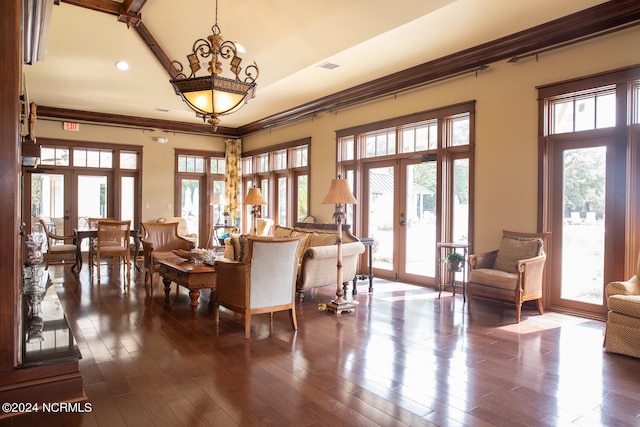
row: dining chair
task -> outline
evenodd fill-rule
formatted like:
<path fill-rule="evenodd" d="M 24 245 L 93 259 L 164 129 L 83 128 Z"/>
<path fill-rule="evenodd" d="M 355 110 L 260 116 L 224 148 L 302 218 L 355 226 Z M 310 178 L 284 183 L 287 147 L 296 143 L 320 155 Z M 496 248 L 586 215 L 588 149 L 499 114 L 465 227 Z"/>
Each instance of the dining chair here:
<path fill-rule="evenodd" d="M 44 255 L 45 261 L 45 269 L 49 269 L 49 265 L 65 264 L 78 265 L 77 254 L 77 249 L 75 244 L 73 244 L 74 236 L 72 235 L 59 235 L 52 232 L 48 226 L 44 219 L 38 219 L 46 236 L 47 244 L 47 250 Z"/>
<path fill-rule="evenodd" d="M 94 264 L 97 268 L 97 274 L 98 284 L 101 280 L 100 272 L 101 262 L 102 258 L 111 258 L 112 262 L 117 259 L 126 266 L 127 284 L 130 280 L 130 220 L 122 221 L 100 219 L 97 223 L 97 236 L 95 244 L 89 251 L 94 253 L 90 257 L 92 262 L 91 269 L 92 271 Z"/>

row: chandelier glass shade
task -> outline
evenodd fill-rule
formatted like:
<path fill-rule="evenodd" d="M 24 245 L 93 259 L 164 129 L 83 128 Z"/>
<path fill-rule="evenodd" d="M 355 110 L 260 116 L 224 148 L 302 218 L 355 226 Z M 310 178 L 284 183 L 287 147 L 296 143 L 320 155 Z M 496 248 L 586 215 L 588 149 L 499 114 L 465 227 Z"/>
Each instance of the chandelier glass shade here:
<path fill-rule="evenodd" d="M 220 121 L 219 116 L 230 114 L 240 109 L 247 101 L 255 96 L 256 84 L 259 72 L 256 62 L 244 68 L 240 65 L 243 59 L 238 56 L 238 49 L 232 41 L 225 41 L 217 24 L 217 0 L 216 2 L 216 22 L 212 29 L 212 34 L 205 39 L 199 39 L 194 42 L 192 52 L 187 55 L 189 70 L 187 71 L 179 61 L 171 61 L 173 77 L 170 81 L 175 91 L 197 115 L 212 125 L 215 132 Z M 229 63 L 229 70 L 228 77 L 222 76 L 223 70 L 223 61 Z M 203 69 L 201 65 L 205 65 L 207 74 L 198 76 L 198 72 Z"/>

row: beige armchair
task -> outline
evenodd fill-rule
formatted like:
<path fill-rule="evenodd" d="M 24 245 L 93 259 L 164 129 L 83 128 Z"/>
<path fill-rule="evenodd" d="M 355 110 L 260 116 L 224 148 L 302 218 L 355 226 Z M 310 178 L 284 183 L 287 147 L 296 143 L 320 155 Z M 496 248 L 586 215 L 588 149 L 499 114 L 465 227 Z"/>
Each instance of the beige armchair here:
<path fill-rule="evenodd" d="M 640 253 L 636 265 L 635 275 L 630 279 L 626 281 L 616 282 L 612 282 L 607 285 L 605 289 L 605 294 L 607 298 L 608 311 L 604 345 L 606 351 L 625 355 L 640 358 Z"/>
<path fill-rule="evenodd" d="M 181 237 L 192 242 L 195 246 L 198 241 L 198 237 L 196 233 L 189 233 L 186 219 L 181 217 L 163 217 L 156 220 L 157 223 L 161 223 L 165 224 L 172 223 L 177 223 L 177 234 Z"/>
<path fill-rule="evenodd" d="M 543 315 L 543 284 L 546 256 L 543 250 L 549 233 L 519 233 L 505 230 L 498 250 L 469 256 L 470 275 L 467 290 L 468 294 L 467 309 L 471 311 L 472 300 L 479 297 L 511 302 L 515 304 L 516 312 L 516 323 L 520 322 L 522 303 L 528 301 L 535 301 L 538 312 Z"/>
<path fill-rule="evenodd" d="M 245 338 L 250 339 L 251 319 L 252 315 L 257 314 L 288 310 L 293 329 L 297 331 L 297 322 L 295 312 L 295 288 L 297 265 L 297 250 L 302 237 L 285 238 L 275 239 L 257 236 L 248 236 L 248 253 L 240 263 L 229 260 L 216 260 L 215 265 L 217 286 L 214 299 L 214 322 L 219 325 L 219 306 L 223 306 L 235 312 L 245 314 Z"/>
<path fill-rule="evenodd" d="M 170 222 L 168 223 L 142 223 L 144 236 L 141 240 L 143 249 L 144 266 L 145 276 L 144 281 L 146 285 L 148 278 L 151 285 L 153 282 L 153 275 L 160 265 L 158 261 L 165 258 L 175 257 L 172 251 L 176 249 L 189 250 L 193 249 L 195 246 L 194 242 L 188 240 L 178 235 L 178 222 Z"/>

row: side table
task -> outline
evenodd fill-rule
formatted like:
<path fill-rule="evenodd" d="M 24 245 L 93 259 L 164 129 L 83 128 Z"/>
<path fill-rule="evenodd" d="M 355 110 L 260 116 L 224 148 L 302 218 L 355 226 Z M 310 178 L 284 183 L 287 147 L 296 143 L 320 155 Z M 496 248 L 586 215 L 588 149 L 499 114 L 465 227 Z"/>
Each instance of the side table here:
<path fill-rule="evenodd" d="M 464 257 L 464 262 L 462 266 L 462 273 L 463 275 L 462 284 L 457 284 L 455 280 L 455 271 L 451 271 L 451 283 L 450 283 L 454 297 L 456 292 L 456 287 L 461 287 L 462 289 L 463 301 L 466 302 L 467 265 L 469 244 L 465 242 L 458 242 L 454 243 L 448 242 L 438 242 L 436 245 L 437 260 L 438 266 L 436 270 L 436 283 L 438 284 L 439 298 L 440 298 L 443 286 L 445 286 L 442 281 L 443 279 L 443 268 L 446 268 L 442 262 L 448 253 L 457 251 L 461 249 Z"/>
<path fill-rule="evenodd" d="M 357 291 L 356 284 L 358 280 L 369 280 L 369 287 L 368 291 L 373 293 L 373 277 L 374 279 L 373 270 L 372 256 L 374 239 L 369 237 L 358 237 L 361 243 L 366 246 L 368 253 L 368 274 L 357 274 L 354 276 L 353 283 L 352 295 L 357 295 Z"/>

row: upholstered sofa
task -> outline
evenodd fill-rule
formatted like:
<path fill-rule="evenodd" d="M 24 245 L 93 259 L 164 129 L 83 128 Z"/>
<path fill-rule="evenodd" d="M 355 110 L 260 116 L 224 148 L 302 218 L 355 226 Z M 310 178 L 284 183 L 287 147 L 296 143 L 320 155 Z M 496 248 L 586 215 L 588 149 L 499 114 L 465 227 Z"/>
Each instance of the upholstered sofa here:
<path fill-rule="evenodd" d="M 635 274 L 632 278 L 626 281 L 614 282 L 609 283 L 604 290 L 607 298 L 608 312 L 604 346 L 606 351 L 625 355 L 640 358 L 640 253 L 636 265 Z"/>
<path fill-rule="evenodd" d="M 274 228 L 273 238 L 302 236 L 303 238 L 298 248 L 297 256 L 299 260 L 296 287 L 299 301 L 303 301 L 305 290 L 328 285 L 336 287 L 337 245 L 337 230 L 318 227 L 321 229 L 307 228 L 291 228 L 278 225 Z M 349 282 L 353 280 L 357 271 L 358 257 L 364 252 L 365 247 L 357 238 L 347 231 L 343 230 L 342 239 L 342 246 L 343 284 L 345 292 Z M 224 257 L 241 261 L 245 253 L 246 237 L 242 235 L 233 235 L 225 241 L 225 248 Z"/>

